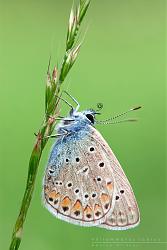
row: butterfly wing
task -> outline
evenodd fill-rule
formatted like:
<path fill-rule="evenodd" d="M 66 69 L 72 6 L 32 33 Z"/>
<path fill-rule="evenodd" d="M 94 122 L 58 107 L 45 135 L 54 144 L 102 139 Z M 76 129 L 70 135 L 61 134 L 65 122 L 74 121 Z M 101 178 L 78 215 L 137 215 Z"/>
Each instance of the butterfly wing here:
<path fill-rule="evenodd" d="M 107 155 L 101 149 L 101 145 L 92 140 L 91 132 L 83 129 L 75 134 L 63 137 L 62 139 L 57 141 L 52 150 L 45 174 L 43 189 L 43 198 L 46 208 L 54 215 L 59 218 L 68 222 L 85 226 L 93 226 L 98 225 L 106 221 L 107 219 L 106 215 L 110 214 L 114 207 L 115 200 L 113 199 L 114 193 L 114 182 L 112 170 L 110 166 L 110 160 Z"/>
<path fill-rule="evenodd" d="M 108 229 L 117 230 L 122 230 L 131 228 L 136 226 L 139 224 L 140 218 L 138 206 L 132 189 L 130 184 L 127 178 L 118 161 L 109 146 L 98 131 L 96 129 L 92 128 L 92 140 L 94 140 L 97 144 L 101 145 L 101 151 L 104 151 L 104 153 L 109 160 L 110 158 L 110 165 L 112 169 L 112 171 L 114 182 L 114 191 L 115 197 L 113 197 L 115 200 L 115 205 L 113 210 L 111 214 L 107 215 L 107 219 L 105 221 L 100 227 L 103 227 Z"/>

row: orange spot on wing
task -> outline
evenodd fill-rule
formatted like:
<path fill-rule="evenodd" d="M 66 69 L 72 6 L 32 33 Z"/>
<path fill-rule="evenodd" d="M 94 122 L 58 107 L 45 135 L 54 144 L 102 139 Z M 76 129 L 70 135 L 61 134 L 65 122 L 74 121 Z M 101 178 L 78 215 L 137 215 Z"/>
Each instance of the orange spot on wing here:
<path fill-rule="evenodd" d="M 47 186 L 43 188 L 45 189 L 44 190 L 46 194 L 48 194 L 50 190 L 49 189 Z"/>
<path fill-rule="evenodd" d="M 61 206 L 64 207 L 70 207 L 71 205 L 71 199 L 70 201 L 69 197 L 65 197 L 61 202 Z"/>
<path fill-rule="evenodd" d="M 86 209 L 85 207 L 84 212 L 88 213 L 92 213 L 92 209 L 88 206 L 86 206 Z"/>
<path fill-rule="evenodd" d="M 85 209 L 84 210 L 84 216 L 86 220 L 94 218 L 93 217 L 93 212 L 91 207 L 87 205 Z"/>
<path fill-rule="evenodd" d="M 113 188 L 112 182 L 108 182 L 107 184 L 107 188 L 110 192 Z"/>
<path fill-rule="evenodd" d="M 77 200 L 73 207 L 74 210 L 81 210 L 82 208 L 81 202 L 78 200 Z"/>
<path fill-rule="evenodd" d="M 109 201 L 109 195 L 104 193 L 102 193 L 100 199 L 102 203 L 110 202 Z"/>
<path fill-rule="evenodd" d="M 56 198 L 60 198 L 60 194 L 55 191 L 51 191 L 48 195 L 50 199 L 51 198 L 56 199 Z"/>
<path fill-rule="evenodd" d="M 60 205 L 63 213 L 68 214 L 70 213 L 71 203 L 71 201 L 69 197 L 67 196 L 61 201 Z"/>
<path fill-rule="evenodd" d="M 80 201 L 78 200 L 77 200 L 71 210 L 71 213 L 72 217 L 79 218 L 81 219 L 82 217 L 83 211 L 83 207 Z"/>
<path fill-rule="evenodd" d="M 99 204 L 95 204 L 94 209 L 95 213 L 97 211 L 102 211 L 102 209 L 100 205 Z"/>
<path fill-rule="evenodd" d="M 103 213 L 102 207 L 98 204 L 95 204 L 94 209 L 94 214 L 95 218 L 99 218 L 102 217 Z"/>

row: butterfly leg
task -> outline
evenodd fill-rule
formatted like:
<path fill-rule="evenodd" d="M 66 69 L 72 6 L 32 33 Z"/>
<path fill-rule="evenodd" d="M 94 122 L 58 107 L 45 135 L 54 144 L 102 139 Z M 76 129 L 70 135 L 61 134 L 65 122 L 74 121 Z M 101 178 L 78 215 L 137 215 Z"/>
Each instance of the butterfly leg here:
<path fill-rule="evenodd" d="M 63 119 L 66 117 L 62 116 L 55 117 L 48 114 L 46 114 L 47 117 L 56 121 L 58 120 L 58 121 Z M 74 119 L 70 118 L 66 119 L 68 118 L 64 119 L 67 121 L 74 121 Z"/>
<path fill-rule="evenodd" d="M 55 138 L 61 136 L 66 136 L 70 134 L 68 131 L 64 130 L 62 131 L 65 133 L 61 133 L 60 135 L 60 133 L 52 135 L 49 135 L 44 137 L 45 139 L 48 138 Z M 38 134 L 35 133 L 34 134 L 37 138 Z"/>
<path fill-rule="evenodd" d="M 63 101 L 73 110 L 74 110 L 73 106 L 67 101 L 63 98 L 59 96 L 55 95 L 58 99 Z"/>
<path fill-rule="evenodd" d="M 77 105 L 76 110 L 75 108 L 76 112 L 80 107 L 80 105 L 78 101 L 66 91 L 64 90 L 63 92 L 67 94 Z"/>
<path fill-rule="evenodd" d="M 53 135 L 46 136 L 43 138 L 55 138 L 59 136 L 63 136 L 65 134 L 55 134 Z"/>
<path fill-rule="evenodd" d="M 47 138 L 55 138 L 61 136 L 66 136 L 70 134 L 69 132 L 63 129 L 63 131 L 64 133 L 59 134 L 61 133 L 57 134 L 51 135 L 44 137 Z"/>

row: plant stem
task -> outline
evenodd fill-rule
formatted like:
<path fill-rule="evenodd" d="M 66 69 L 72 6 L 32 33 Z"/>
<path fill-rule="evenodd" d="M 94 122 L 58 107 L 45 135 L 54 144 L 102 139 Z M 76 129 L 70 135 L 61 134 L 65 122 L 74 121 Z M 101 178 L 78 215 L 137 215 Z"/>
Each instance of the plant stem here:
<path fill-rule="evenodd" d="M 43 124 L 41 128 L 38 133 L 36 140 L 30 159 L 29 164 L 27 181 L 25 190 L 19 214 L 15 224 L 10 245 L 10 250 L 16 250 L 19 248 L 22 238 L 23 227 L 26 217 L 31 201 L 34 189 L 39 163 L 44 149 L 48 140 L 47 137 L 49 135 L 53 132 L 58 114 L 59 114 L 59 103 L 60 99 L 58 97 L 60 94 L 61 86 L 66 77 L 73 65 L 78 55 L 80 45 L 74 46 L 80 25 L 85 15 L 90 3 L 90 0 L 80 0 L 79 4 L 74 15 L 74 9 L 71 10 L 66 45 L 66 49 L 59 75 L 55 66 L 51 77 L 48 68 L 47 76 L 47 80 L 45 98 L 45 114 Z"/>
<path fill-rule="evenodd" d="M 44 136 L 46 131 L 48 130 L 52 130 L 52 124 L 48 124 L 47 126 L 44 124 L 41 129 L 37 136 L 37 140 L 34 147 L 30 158 L 29 165 L 27 182 L 26 187 L 21 206 L 19 215 L 16 222 L 13 233 L 12 237 L 12 241 L 10 247 L 11 250 L 16 249 L 18 249 L 21 241 L 22 236 L 23 226 L 27 213 L 32 197 L 37 173 L 37 172 L 42 152 L 46 144 L 47 140 L 45 139 L 43 143 L 42 139 Z"/>

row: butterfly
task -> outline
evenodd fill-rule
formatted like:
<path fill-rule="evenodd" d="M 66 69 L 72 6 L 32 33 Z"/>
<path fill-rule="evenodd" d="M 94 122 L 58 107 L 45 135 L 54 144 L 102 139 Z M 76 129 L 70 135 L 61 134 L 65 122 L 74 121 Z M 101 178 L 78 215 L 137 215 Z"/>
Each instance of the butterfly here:
<path fill-rule="evenodd" d="M 82 226 L 96 226 L 114 230 L 122 230 L 132 228 L 138 225 L 140 220 L 139 209 L 131 186 L 119 162 L 110 147 L 102 136 L 95 128 L 95 124 L 98 123 L 95 116 L 100 113 L 91 109 L 79 112 L 79 104 L 72 96 L 68 94 L 78 105 L 75 109 L 69 104 L 71 108 L 69 115 L 61 120 L 56 127 L 57 135 L 57 139 L 52 148 L 47 165 L 43 182 L 43 190 L 42 194 L 45 207 L 56 217 L 68 222 Z M 126 112 L 100 123 L 109 123 L 109 121 L 127 113 Z M 137 107 L 128 111 L 136 110 L 141 107 Z"/>

